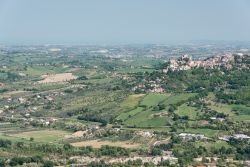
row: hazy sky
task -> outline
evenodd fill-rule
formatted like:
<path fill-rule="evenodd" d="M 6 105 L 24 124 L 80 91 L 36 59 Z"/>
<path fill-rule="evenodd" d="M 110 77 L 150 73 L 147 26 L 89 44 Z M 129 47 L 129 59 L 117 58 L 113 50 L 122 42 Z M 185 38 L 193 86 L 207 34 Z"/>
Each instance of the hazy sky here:
<path fill-rule="evenodd" d="M 32 43 L 36 44 L 41 43 L 51 43 L 92 44 L 141 43 L 160 43 L 179 42 L 191 40 L 242 40 L 250 41 L 250 0 L 0 0 L 0 43 Z"/>

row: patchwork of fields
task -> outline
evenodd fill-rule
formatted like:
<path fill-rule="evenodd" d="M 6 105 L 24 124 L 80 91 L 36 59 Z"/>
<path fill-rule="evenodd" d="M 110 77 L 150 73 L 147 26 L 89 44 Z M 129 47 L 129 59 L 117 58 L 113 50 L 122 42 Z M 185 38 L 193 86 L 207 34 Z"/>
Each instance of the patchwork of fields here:
<path fill-rule="evenodd" d="M 181 117 L 187 116 L 188 118 L 190 126 L 195 123 L 202 118 L 204 113 L 198 108 L 188 105 L 185 101 L 190 98 L 195 96 L 196 94 L 187 93 L 189 94 L 177 94 L 173 95 L 169 94 L 149 94 L 142 96 L 138 96 L 141 98 L 135 98 L 131 104 L 131 111 L 125 104 L 123 112 L 115 119 L 122 121 L 122 123 L 128 127 L 141 128 L 149 128 L 157 130 L 158 128 L 162 128 L 166 127 L 172 122 L 172 118 L 168 117 L 168 110 L 170 106 L 182 102 L 183 104 L 178 107 L 175 113 Z M 242 105 L 215 104 L 213 105 L 208 105 L 209 108 L 218 112 L 221 112 L 227 115 L 232 119 L 236 121 L 245 121 L 250 120 L 250 107 Z M 220 133 L 226 133 L 222 131 L 203 128 L 194 129 L 193 128 L 185 129 L 185 132 L 200 134 L 203 134 L 209 137 L 216 136 Z M 165 109 L 158 111 L 154 110 L 154 107 L 161 104 L 165 104 Z M 134 95 L 127 98 L 123 103 L 130 101 Z M 179 129 L 178 132 L 184 132 L 183 130 Z M 234 113 L 238 110 L 238 114 Z"/>
<path fill-rule="evenodd" d="M 126 126 L 141 127 L 155 127 L 153 128 L 163 127 L 167 125 L 170 120 L 170 119 L 167 115 L 168 110 L 169 106 L 175 104 L 179 102 L 184 101 L 191 97 L 195 95 L 196 94 L 181 94 L 177 95 L 163 94 L 148 94 L 142 98 L 137 108 L 134 109 L 123 113 L 119 116 L 117 118 L 118 120 L 122 120 Z M 165 107 L 163 110 L 157 111 L 153 108 L 155 107 L 164 103 Z"/>

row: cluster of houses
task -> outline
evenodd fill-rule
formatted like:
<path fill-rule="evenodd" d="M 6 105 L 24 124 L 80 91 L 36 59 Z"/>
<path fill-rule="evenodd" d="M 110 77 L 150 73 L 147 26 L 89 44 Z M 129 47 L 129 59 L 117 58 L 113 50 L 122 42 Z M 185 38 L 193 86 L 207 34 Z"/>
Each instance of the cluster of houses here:
<path fill-rule="evenodd" d="M 144 163 L 152 163 L 156 165 L 162 162 L 167 160 L 171 162 L 169 163 L 176 164 L 178 160 L 179 159 L 172 155 L 172 152 L 167 152 L 166 155 L 160 156 L 142 156 L 126 157 L 103 157 L 105 156 L 99 157 L 94 157 L 82 156 L 78 156 L 70 157 L 70 159 L 75 160 L 77 160 L 77 162 L 81 163 L 84 165 L 85 165 L 91 162 L 98 162 L 103 161 L 109 164 L 118 163 L 125 163 L 131 161 L 141 160 L 143 164 Z"/>
<path fill-rule="evenodd" d="M 116 78 L 123 79 L 125 80 L 129 78 L 128 74 L 120 74 L 114 73 L 112 76 L 112 78 Z"/>
<path fill-rule="evenodd" d="M 215 117 L 210 117 L 210 119 L 216 121 L 214 120 L 221 122 L 225 121 L 225 118 Z"/>
<path fill-rule="evenodd" d="M 17 98 L 13 97 L 8 97 L 4 99 L 4 103 L 3 108 L 0 109 L 1 118 L 8 119 L 5 121 L 9 121 L 14 120 L 21 122 L 24 125 L 33 124 L 37 124 L 45 126 L 48 126 L 52 124 L 58 120 L 50 117 L 46 118 L 34 118 L 32 117 L 32 113 L 34 113 L 38 111 L 39 105 L 42 105 L 49 102 L 54 101 L 55 96 L 62 96 L 65 94 L 62 92 L 54 92 L 47 95 L 36 94 L 36 95 L 31 98 L 25 96 L 21 96 Z M 13 109 L 11 106 L 20 104 L 23 105 L 27 105 L 29 106 L 24 109 L 20 108 L 22 109 L 16 108 L 18 109 Z M 15 113 L 19 113 L 16 117 Z M 36 103 L 36 106 L 31 104 Z M 38 101 L 38 106 L 37 104 Z"/>
<path fill-rule="evenodd" d="M 1 120 L 4 120 L 4 122 L 10 122 L 15 121 L 15 122 L 17 121 L 23 125 L 29 125 L 33 124 L 33 125 L 35 124 L 41 126 L 41 125 L 44 126 L 49 126 L 58 121 L 58 119 L 50 117 L 44 118 L 32 118 L 30 115 L 30 113 L 26 113 L 25 115 L 24 113 L 24 117 L 14 117 L 14 115 L 9 116 L 11 117 L 4 116 L 0 116 Z"/>
<path fill-rule="evenodd" d="M 152 87 L 149 91 L 149 92 L 154 93 L 163 93 L 164 91 L 164 89 L 158 84 L 155 84 L 151 85 Z"/>
<path fill-rule="evenodd" d="M 63 92 L 53 92 L 47 95 L 37 94 L 34 96 L 35 97 L 31 99 L 36 100 L 43 100 L 45 101 L 43 102 L 54 101 L 54 98 L 58 96 L 63 96 L 66 94 Z M 16 100 L 21 104 L 28 103 L 26 104 L 31 104 L 31 100 L 21 96 L 22 97 L 20 97 Z M 9 97 L 7 100 L 8 103 L 13 102 L 15 102 L 15 99 Z"/>
<path fill-rule="evenodd" d="M 232 135 L 225 135 L 221 137 L 218 138 L 221 140 L 228 141 L 233 138 L 233 139 L 240 140 L 250 140 L 250 136 L 243 134 L 236 134 Z"/>
<path fill-rule="evenodd" d="M 200 134 L 184 133 L 180 133 L 179 136 L 181 138 L 184 140 L 205 140 L 210 139 L 202 134 Z M 243 134 L 236 134 L 232 135 L 225 135 L 217 138 L 224 141 L 228 141 L 233 138 L 233 139 L 240 140 L 250 140 L 250 136 Z"/>
<path fill-rule="evenodd" d="M 232 68 L 231 62 L 233 62 L 234 61 L 236 56 L 239 56 L 243 54 L 239 54 L 235 55 L 230 53 L 230 54 L 219 55 L 207 58 L 208 59 L 200 60 L 192 60 L 192 57 L 186 54 L 187 55 L 184 55 L 178 59 L 173 59 L 169 60 L 169 65 L 164 69 L 163 70 L 164 73 L 166 73 L 170 70 L 171 71 L 178 71 L 189 70 L 193 68 L 203 67 L 206 68 L 215 69 L 213 68 L 223 67 L 228 69 Z"/>
<path fill-rule="evenodd" d="M 43 125 L 48 126 L 56 122 L 58 119 L 54 118 L 43 118 L 45 119 L 40 119 L 37 121 L 43 124 Z M 31 117 L 30 119 L 32 119 Z"/>
<path fill-rule="evenodd" d="M 155 136 L 155 134 L 151 132 L 147 131 L 139 131 L 138 130 L 137 135 L 147 138 L 151 138 Z"/>
<path fill-rule="evenodd" d="M 155 81 L 148 81 L 148 83 L 140 83 L 131 89 L 133 90 L 131 91 L 134 91 L 138 90 L 147 92 L 156 93 L 161 93 L 165 92 L 165 91 L 160 84 L 159 84 L 161 80 L 157 80 Z"/>
<path fill-rule="evenodd" d="M 73 133 L 69 135 L 67 135 L 66 134 L 65 139 L 71 139 L 85 137 L 87 136 L 90 137 L 94 134 L 92 132 L 100 129 L 101 128 L 97 125 L 88 125 L 84 127 L 84 130 L 80 130 Z"/>
<path fill-rule="evenodd" d="M 209 139 L 202 134 L 198 134 L 186 133 L 180 133 L 179 136 L 181 138 L 184 140 L 206 140 Z"/>

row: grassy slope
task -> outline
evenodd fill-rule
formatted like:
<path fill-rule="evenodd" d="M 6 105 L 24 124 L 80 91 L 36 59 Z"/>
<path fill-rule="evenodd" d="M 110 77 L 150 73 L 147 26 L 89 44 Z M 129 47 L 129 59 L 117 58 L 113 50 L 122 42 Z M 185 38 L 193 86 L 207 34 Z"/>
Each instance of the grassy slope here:
<path fill-rule="evenodd" d="M 194 96 L 196 94 L 180 94 L 171 96 L 163 94 L 150 94 L 146 96 L 140 104 L 140 105 L 144 105 L 147 106 L 148 109 L 144 111 L 138 113 L 133 116 L 125 121 L 125 125 L 135 126 L 140 127 L 160 127 L 164 126 L 169 122 L 170 118 L 166 117 L 156 117 L 153 115 L 157 113 L 157 111 L 153 111 L 150 107 L 160 104 L 158 103 L 162 103 L 166 105 L 166 107 L 167 109 L 170 104 L 175 104 L 181 101 L 186 100 L 190 97 Z"/>
<path fill-rule="evenodd" d="M 215 95 L 213 93 L 209 93 L 208 100 L 208 101 L 210 104 L 208 107 L 218 112 L 220 112 L 229 115 L 233 120 L 237 121 L 241 121 L 250 120 L 250 107 L 244 106 L 245 105 L 235 104 L 225 104 L 213 102 L 215 101 Z M 236 113 L 231 111 L 233 110 L 238 110 L 236 111 L 240 114 L 239 115 L 235 114 Z"/>
<path fill-rule="evenodd" d="M 118 116 L 117 119 L 120 120 L 124 121 L 137 114 L 143 111 L 144 108 L 142 107 L 137 107 L 137 108 L 128 112 L 123 113 Z"/>
<path fill-rule="evenodd" d="M 145 106 L 149 109 L 144 109 L 146 110 L 138 109 L 142 111 L 141 112 L 137 112 L 138 110 L 132 111 L 132 113 L 136 112 L 132 117 L 128 119 L 124 122 L 126 125 L 142 127 L 156 127 L 163 126 L 165 125 L 167 120 L 164 118 L 154 118 L 153 115 L 157 111 L 152 111 L 151 107 L 157 105 L 161 102 L 165 100 L 169 95 L 163 94 L 147 94 L 149 95 L 145 96 L 140 104 L 141 105 Z"/>
<path fill-rule="evenodd" d="M 187 116 L 190 118 L 188 119 L 195 120 L 197 119 L 197 114 L 199 114 L 198 110 L 197 112 L 196 109 L 196 108 L 189 106 L 186 105 L 188 104 L 184 104 L 180 106 L 176 112 L 176 114 L 178 114 L 180 116 Z"/>
<path fill-rule="evenodd" d="M 149 94 L 145 97 L 144 98 L 140 104 L 149 107 L 157 105 L 161 102 L 165 100 L 168 96 L 169 95 L 163 94 Z"/>
<path fill-rule="evenodd" d="M 123 110 L 131 110 L 138 106 L 139 102 L 142 98 L 144 95 L 145 94 L 134 94 L 136 95 L 131 95 L 126 98 L 121 104 L 122 105 L 120 105 Z"/>
<path fill-rule="evenodd" d="M 163 104 L 167 105 L 167 106 L 171 104 L 175 104 L 181 101 L 184 101 L 191 97 L 197 95 L 194 93 L 182 93 L 184 94 L 179 94 L 172 96 L 171 96 L 164 101 Z"/>

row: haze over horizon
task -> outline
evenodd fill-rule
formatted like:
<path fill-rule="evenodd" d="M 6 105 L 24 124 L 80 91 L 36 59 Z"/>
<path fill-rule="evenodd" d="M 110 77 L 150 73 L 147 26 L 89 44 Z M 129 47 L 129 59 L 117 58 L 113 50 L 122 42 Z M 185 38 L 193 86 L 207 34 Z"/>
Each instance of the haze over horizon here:
<path fill-rule="evenodd" d="M 0 43 L 17 44 L 117 44 L 140 43 L 170 43 L 183 42 L 193 40 L 214 40 L 237 41 L 250 41 L 250 1 L 244 0 L 211 0 L 207 1 L 193 0 L 186 1 L 178 0 L 173 1 L 169 0 L 148 1 L 142 0 L 128 0 L 124 1 L 110 0 L 103 1 L 93 0 L 77 0 L 73 1 L 61 0 L 44 0 L 40 1 L 28 0 L 0 0 Z"/>

